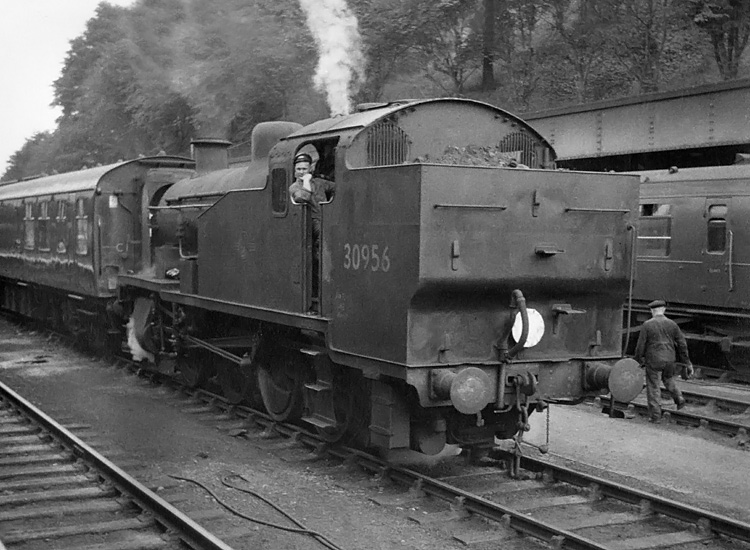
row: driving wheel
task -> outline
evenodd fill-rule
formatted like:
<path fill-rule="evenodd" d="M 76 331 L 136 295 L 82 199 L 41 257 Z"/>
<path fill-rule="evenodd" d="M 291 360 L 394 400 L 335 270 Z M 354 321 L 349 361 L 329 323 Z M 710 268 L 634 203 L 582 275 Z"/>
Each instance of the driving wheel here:
<path fill-rule="evenodd" d="M 283 357 L 270 364 L 265 364 L 259 367 L 257 373 L 259 389 L 264 407 L 273 420 L 280 422 L 299 419 L 302 413 L 304 378 L 305 367 L 301 360 L 293 358 L 290 353 L 285 353 Z"/>

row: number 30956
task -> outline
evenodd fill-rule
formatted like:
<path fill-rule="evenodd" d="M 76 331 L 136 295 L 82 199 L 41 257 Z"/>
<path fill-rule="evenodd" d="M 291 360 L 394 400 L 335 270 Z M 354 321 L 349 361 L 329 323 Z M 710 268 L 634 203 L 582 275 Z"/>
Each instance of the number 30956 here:
<path fill-rule="evenodd" d="M 390 268 L 390 259 L 388 253 L 388 246 L 381 248 L 376 244 L 352 244 L 346 243 L 344 246 L 344 258 L 343 267 L 348 270 L 364 270 L 388 272 Z"/>

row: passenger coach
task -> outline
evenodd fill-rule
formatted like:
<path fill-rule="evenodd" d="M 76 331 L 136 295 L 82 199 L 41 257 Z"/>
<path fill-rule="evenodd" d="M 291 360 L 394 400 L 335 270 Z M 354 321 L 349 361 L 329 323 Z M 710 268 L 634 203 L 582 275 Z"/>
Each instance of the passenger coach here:
<path fill-rule="evenodd" d="M 185 158 L 161 156 L 135 160 L 0 185 L 0 283 L 4 308 L 37 319 L 49 321 L 52 326 L 83 333 L 90 329 L 97 333 L 103 329 L 101 321 L 107 302 L 117 294 L 118 274 L 140 270 L 143 264 L 151 265 L 150 247 L 142 245 L 149 236 L 148 207 L 174 182 L 192 173 L 193 161 Z"/>
<path fill-rule="evenodd" d="M 680 322 L 688 340 L 694 361 L 715 366 L 719 357 L 725 362 L 724 367 L 750 378 L 750 230 L 750 163 L 743 154 L 734 165 L 641 172 L 640 208 L 636 282 L 634 291 L 635 305 L 640 321 L 647 316 L 646 304 L 653 299 L 663 299 L 668 302 L 670 316 Z"/>

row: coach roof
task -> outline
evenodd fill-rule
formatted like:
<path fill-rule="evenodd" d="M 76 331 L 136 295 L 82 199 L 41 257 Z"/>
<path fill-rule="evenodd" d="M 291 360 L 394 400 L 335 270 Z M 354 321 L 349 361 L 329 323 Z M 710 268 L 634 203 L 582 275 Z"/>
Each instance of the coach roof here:
<path fill-rule="evenodd" d="M 81 170 L 46 176 L 0 185 L 0 201 L 31 197 L 63 194 L 95 190 L 104 176 L 115 169 L 131 164 L 152 164 L 156 167 L 161 164 L 166 164 L 172 166 L 184 165 L 186 167 L 192 166 L 192 159 L 169 156 L 159 156 L 157 157 L 147 157 L 100 166 Z"/>

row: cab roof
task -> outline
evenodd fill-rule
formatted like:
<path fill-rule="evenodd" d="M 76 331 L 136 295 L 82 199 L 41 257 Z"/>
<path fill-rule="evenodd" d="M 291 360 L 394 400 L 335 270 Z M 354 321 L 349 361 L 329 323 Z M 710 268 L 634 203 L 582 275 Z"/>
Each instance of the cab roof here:
<path fill-rule="evenodd" d="M 400 100 L 388 103 L 376 104 L 365 104 L 364 108 L 348 115 L 343 115 L 317 121 L 310 124 L 289 135 L 285 140 L 293 140 L 329 134 L 335 134 L 366 127 L 397 112 L 417 108 L 422 105 L 435 104 L 467 104 L 486 109 L 494 114 L 513 120 L 516 124 L 523 127 L 532 135 L 554 151 L 554 149 L 546 139 L 531 126 L 522 119 L 504 110 L 487 103 L 463 98 L 438 98 L 434 99 L 414 100 Z"/>

